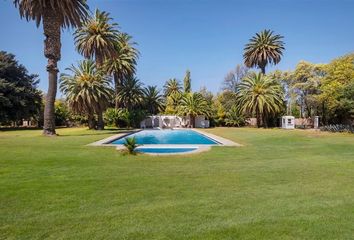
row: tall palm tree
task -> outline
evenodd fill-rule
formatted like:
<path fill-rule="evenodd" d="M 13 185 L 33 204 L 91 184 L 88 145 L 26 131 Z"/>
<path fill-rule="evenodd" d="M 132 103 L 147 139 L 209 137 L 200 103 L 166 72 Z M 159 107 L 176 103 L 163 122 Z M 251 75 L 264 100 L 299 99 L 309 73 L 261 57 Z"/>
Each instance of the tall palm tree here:
<path fill-rule="evenodd" d="M 157 88 L 157 86 L 147 86 L 147 87 L 143 89 L 144 97 L 144 103 L 145 107 L 151 115 L 152 114 L 156 114 L 163 109 L 163 97 L 160 93 L 160 92 Z"/>
<path fill-rule="evenodd" d="M 245 46 L 243 55 L 245 64 L 248 67 L 256 67 L 260 68 L 263 74 L 265 74 L 265 68 L 268 63 L 273 64 L 277 64 L 280 62 L 284 48 L 283 36 L 279 35 L 274 35 L 274 32 L 270 30 L 263 30 L 250 39 L 248 44 Z"/>
<path fill-rule="evenodd" d="M 200 93 L 188 93 L 183 96 L 180 102 L 179 111 L 180 114 L 185 115 L 190 117 L 190 126 L 193 127 L 195 126 L 195 120 L 196 116 L 201 115 L 209 115 L 209 107 L 207 102 Z"/>
<path fill-rule="evenodd" d="M 239 86 L 238 100 L 238 104 L 243 112 L 250 115 L 255 114 L 257 119 L 257 126 L 260 127 L 262 119 L 264 124 L 266 124 L 265 118 L 269 115 L 273 115 L 281 111 L 282 107 L 284 106 L 283 93 L 281 87 L 278 83 L 271 79 L 261 73 L 252 73 L 241 82 Z"/>
<path fill-rule="evenodd" d="M 116 56 L 106 59 L 105 66 L 108 74 L 112 74 L 114 78 L 115 88 L 115 95 L 118 96 L 118 90 L 119 86 L 124 79 L 134 75 L 136 71 L 136 67 L 137 61 L 139 55 L 139 51 L 135 47 L 136 43 L 132 41 L 132 37 L 126 33 L 120 33 L 115 43 Z M 119 103 L 116 97 L 115 107 L 118 108 Z"/>
<path fill-rule="evenodd" d="M 164 86 L 164 93 L 165 97 L 176 94 L 180 94 L 182 89 L 181 84 L 177 79 L 173 78 L 167 81 Z"/>
<path fill-rule="evenodd" d="M 113 57 L 117 55 L 115 44 L 118 37 L 117 23 L 110 23 L 111 19 L 108 12 L 102 12 L 96 9 L 95 13 L 84 21 L 81 27 L 75 31 L 74 36 L 76 47 L 79 53 L 83 55 L 86 58 L 94 58 L 96 62 L 97 67 L 102 67 L 105 59 Z M 98 114 L 98 129 L 104 129 L 103 114 L 102 112 Z"/>
<path fill-rule="evenodd" d="M 72 73 L 70 74 L 62 74 L 60 78 L 60 89 L 66 97 L 70 107 L 74 112 L 82 114 L 87 114 L 89 122 L 89 128 L 93 129 L 95 126 L 94 114 L 98 114 L 106 110 L 110 102 L 112 94 L 112 90 L 110 86 L 110 80 L 102 70 L 96 66 L 96 64 L 91 60 L 85 60 L 80 62 L 78 67 L 72 66 L 66 69 Z"/>
<path fill-rule="evenodd" d="M 44 54 L 48 61 L 47 67 L 48 77 L 48 81 L 49 81 L 44 112 L 44 120 L 43 135 L 56 135 L 55 128 L 54 105 L 57 89 L 57 74 L 59 71 L 56 63 L 61 59 L 61 29 L 63 28 L 80 26 L 82 19 L 86 18 L 88 11 L 88 5 L 86 4 L 86 0 L 63 0 L 59 1 L 53 0 L 14 0 L 15 6 L 19 8 L 20 16 L 25 17 L 27 21 L 34 20 L 38 28 L 41 22 L 42 23 L 45 37 L 44 45 Z"/>
<path fill-rule="evenodd" d="M 184 92 L 186 93 L 190 93 L 191 91 L 191 80 L 190 71 L 188 70 L 187 69 L 186 74 L 184 80 Z"/>
<path fill-rule="evenodd" d="M 142 103 L 143 93 L 142 83 L 137 78 L 133 77 L 128 77 L 130 78 L 123 79 L 118 89 L 118 93 L 117 97 L 119 102 L 120 102 L 121 106 L 127 108 L 129 112 L 130 111 L 135 107 L 136 107 Z"/>

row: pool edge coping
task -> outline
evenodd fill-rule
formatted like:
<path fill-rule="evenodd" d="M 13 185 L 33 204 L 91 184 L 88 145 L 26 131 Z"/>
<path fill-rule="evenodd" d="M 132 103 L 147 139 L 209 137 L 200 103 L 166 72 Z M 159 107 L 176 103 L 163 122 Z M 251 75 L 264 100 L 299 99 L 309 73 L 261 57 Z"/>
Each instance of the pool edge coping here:
<path fill-rule="evenodd" d="M 195 131 L 212 139 L 213 139 L 219 143 L 221 143 L 222 144 L 212 145 L 215 146 L 235 146 L 240 147 L 244 145 L 234 142 L 231 140 L 221 137 L 217 135 L 212 134 L 201 130 L 199 129 L 190 129 L 194 131 Z"/>
<path fill-rule="evenodd" d="M 92 143 L 87 144 L 87 146 L 107 146 L 111 147 L 114 146 L 118 146 L 115 144 L 110 144 L 110 142 L 119 138 L 123 138 L 124 137 L 132 134 L 135 133 L 142 131 L 144 129 L 135 129 L 137 130 L 133 130 L 122 133 L 115 134 L 109 137 L 96 141 Z"/>

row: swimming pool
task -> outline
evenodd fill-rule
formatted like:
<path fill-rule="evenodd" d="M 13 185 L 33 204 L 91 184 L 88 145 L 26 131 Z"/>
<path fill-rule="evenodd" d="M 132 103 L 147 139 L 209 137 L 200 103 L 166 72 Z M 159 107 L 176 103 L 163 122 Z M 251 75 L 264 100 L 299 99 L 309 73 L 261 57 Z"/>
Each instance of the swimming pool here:
<path fill-rule="evenodd" d="M 130 138 L 135 137 L 137 144 L 141 145 L 154 144 L 182 144 L 205 145 L 218 145 L 218 142 L 202 134 L 192 130 L 143 130 L 138 132 L 137 132 L 112 141 L 110 144 L 124 144 L 126 138 Z"/>
<path fill-rule="evenodd" d="M 114 146 L 119 150 L 125 150 L 124 144 L 127 138 L 135 137 L 136 141 L 139 146 L 136 149 L 137 152 L 156 155 L 197 153 L 209 150 L 213 146 L 243 146 L 232 141 L 201 130 L 193 129 L 174 129 L 166 130 L 153 129 L 149 130 L 145 130 L 133 131 L 129 133 L 120 133 L 98 141 L 88 144 L 91 146 Z"/>

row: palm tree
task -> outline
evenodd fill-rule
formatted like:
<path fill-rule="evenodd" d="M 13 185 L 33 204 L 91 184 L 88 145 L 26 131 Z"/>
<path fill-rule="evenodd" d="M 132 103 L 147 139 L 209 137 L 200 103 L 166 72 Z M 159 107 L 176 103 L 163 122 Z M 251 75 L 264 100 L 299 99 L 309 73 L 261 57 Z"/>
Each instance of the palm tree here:
<path fill-rule="evenodd" d="M 75 44 L 78 51 L 81 54 L 86 58 L 94 58 L 98 67 L 101 67 L 105 59 L 116 55 L 115 43 L 118 36 L 117 24 L 109 22 L 113 19 L 109 17 L 109 13 L 96 9 L 95 13 L 84 21 L 81 27 L 76 30 L 74 34 Z"/>
<path fill-rule="evenodd" d="M 97 67 L 102 67 L 104 62 L 108 58 L 115 57 L 117 54 L 115 46 L 115 43 L 118 37 L 117 23 L 110 23 L 111 19 L 108 12 L 102 12 L 96 9 L 95 13 L 83 22 L 82 26 L 75 31 L 74 36 L 76 47 L 79 53 L 83 55 L 86 58 L 94 58 L 96 62 Z M 98 113 L 98 129 L 100 130 L 104 129 L 103 112 Z"/>
<path fill-rule="evenodd" d="M 106 70 L 108 74 L 112 74 L 114 78 L 115 88 L 115 95 L 118 96 L 118 89 L 120 85 L 124 78 L 128 78 L 134 75 L 136 71 L 136 67 L 137 61 L 139 54 L 138 50 L 134 46 L 137 44 L 134 42 L 132 42 L 132 37 L 125 33 L 120 33 L 115 43 L 115 49 L 117 54 L 113 58 L 108 58 L 105 63 Z M 119 103 L 116 97 L 115 107 L 118 108 Z"/>
<path fill-rule="evenodd" d="M 117 96 L 118 100 L 122 106 L 126 108 L 130 111 L 135 107 L 141 104 L 142 102 L 143 94 L 142 83 L 137 78 L 133 77 L 128 77 L 130 78 L 123 79 L 118 89 L 118 94 Z"/>
<path fill-rule="evenodd" d="M 209 111 L 210 113 L 209 107 L 207 102 L 200 93 L 188 93 L 183 96 L 180 102 L 179 111 L 180 114 L 185 115 L 190 117 L 190 126 L 193 127 L 195 126 L 195 117 L 199 115 L 205 115 L 209 116 Z"/>
<path fill-rule="evenodd" d="M 272 30 L 263 30 L 250 39 L 248 44 L 245 46 L 243 55 L 245 64 L 248 67 L 256 67 L 260 68 L 263 74 L 265 74 L 265 68 L 268 63 L 275 64 L 279 63 L 282 56 L 282 52 L 285 48 L 284 47 L 283 36 L 279 35 L 274 35 Z"/>
<path fill-rule="evenodd" d="M 72 66 L 66 69 L 72 73 L 70 74 L 62 74 L 60 78 L 60 89 L 66 97 L 71 108 L 74 112 L 82 114 L 82 113 L 87 114 L 89 122 L 89 128 L 92 129 L 95 127 L 94 114 L 99 114 L 107 109 L 111 100 L 112 92 L 110 85 L 111 81 L 101 69 L 97 67 L 95 63 L 91 60 L 85 60 L 80 62 L 78 67 Z"/>
<path fill-rule="evenodd" d="M 278 83 L 271 79 L 261 73 L 252 73 L 241 82 L 239 86 L 238 100 L 238 104 L 243 112 L 250 115 L 255 113 L 257 120 L 257 126 L 260 127 L 262 119 L 264 124 L 266 124 L 265 118 L 269 115 L 273 115 L 276 113 L 280 112 L 284 104 L 283 97 L 283 93 L 281 87 Z"/>
<path fill-rule="evenodd" d="M 163 107 L 163 97 L 164 96 L 160 95 L 160 91 L 157 88 L 157 86 L 148 86 L 143 90 L 144 96 L 144 104 L 146 109 L 147 109 L 150 114 L 157 114 Z"/>
<path fill-rule="evenodd" d="M 191 91 L 191 82 L 190 71 L 188 70 L 187 69 L 186 74 L 184 80 L 184 92 L 186 93 L 190 93 Z"/>
<path fill-rule="evenodd" d="M 82 19 L 86 18 L 88 11 L 88 5 L 86 4 L 86 0 L 63 0 L 59 1 L 53 0 L 14 0 L 15 6 L 19 8 L 20 16 L 25 17 L 27 21 L 34 20 L 38 28 L 42 21 L 45 38 L 44 45 L 44 54 L 48 61 L 47 67 L 48 75 L 48 81 L 49 81 L 44 112 L 44 120 L 43 135 L 56 135 L 55 128 L 54 105 L 57 89 L 57 74 L 59 71 L 56 63 L 61 59 L 61 29 L 63 28 L 80 26 Z"/>
<path fill-rule="evenodd" d="M 164 99 L 165 105 L 165 111 L 164 109 L 165 114 L 170 114 L 174 115 L 178 113 L 178 107 L 183 96 L 184 95 L 180 92 L 176 92 L 171 94 Z"/>
<path fill-rule="evenodd" d="M 181 84 L 177 79 L 173 78 L 174 79 L 170 79 L 165 83 L 164 88 L 164 93 L 165 97 L 176 94 L 180 94 L 182 89 L 181 86 Z"/>

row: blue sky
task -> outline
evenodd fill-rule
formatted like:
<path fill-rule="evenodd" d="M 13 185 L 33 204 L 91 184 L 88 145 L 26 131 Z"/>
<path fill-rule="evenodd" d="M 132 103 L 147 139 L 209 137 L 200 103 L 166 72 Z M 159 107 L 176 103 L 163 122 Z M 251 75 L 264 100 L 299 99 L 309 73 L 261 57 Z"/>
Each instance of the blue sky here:
<path fill-rule="evenodd" d="M 166 80 L 173 77 L 182 80 L 187 68 L 191 71 L 193 90 L 199 90 L 203 85 L 214 93 L 220 90 L 221 83 L 225 75 L 239 63 L 243 63 L 242 54 L 244 45 L 255 33 L 266 28 L 271 29 L 284 36 L 286 50 L 280 64 L 266 70 L 280 69 L 285 70 L 294 68 L 299 60 L 325 63 L 338 56 L 354 51 L 354 0 L 315 0 L 311 1 L 299 0 L 261 0 L 257 1 L 215 0 L 88 0 L 91 10 L 97 8 L 110 12 L 115 21 L 119 23 L 121 30 L 131 34 L 138 43 L 141 56 L 139 60 L 137 76 L 146 85 L 157 85 L 161 88 Z M 21 19 L 11 0 L 0 0 L 0 50 L 4 50 L 15 54 L 20 62 L 26 66 L 30 72 L 40 74 L 40 88 L 46 92 L 47 84 L 45 67 L 46 61 L 43 55 L 43 36 L 41 28 L 37 29 L 33 21 L 29 23 Z M 83 58 L 75 52 L 72 35 L 72 30 L 64 30 L 62 37 L 62 59 L 59 64 L 60 71 Z"/>

